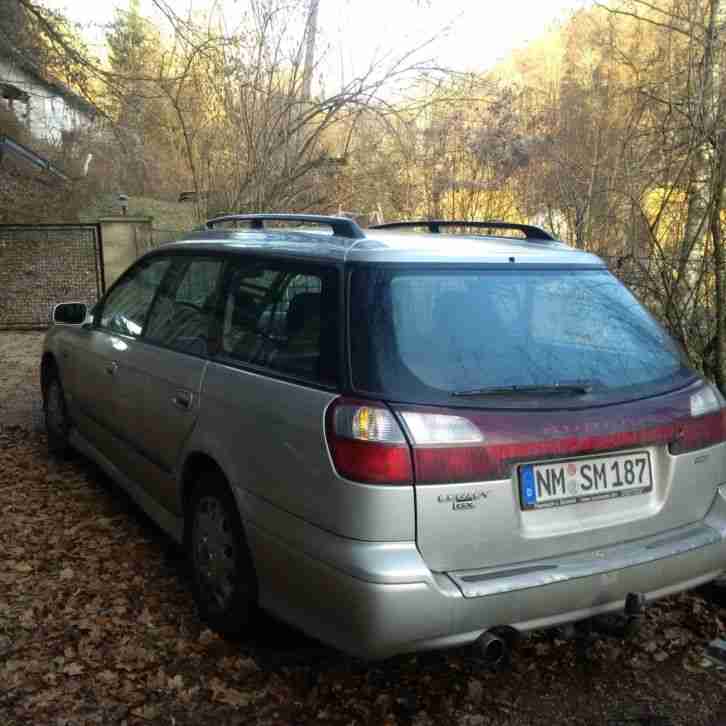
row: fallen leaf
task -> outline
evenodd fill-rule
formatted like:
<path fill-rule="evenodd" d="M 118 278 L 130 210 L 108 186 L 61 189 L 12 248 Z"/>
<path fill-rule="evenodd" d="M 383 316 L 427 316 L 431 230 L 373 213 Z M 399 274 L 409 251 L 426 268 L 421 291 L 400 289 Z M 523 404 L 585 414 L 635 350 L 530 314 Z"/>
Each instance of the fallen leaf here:
<path fill-rule="evenodd" d="M 153 620 L 151 614 L 148 609 L 149 608 L 144 608 L 137 621 L 142 624 L 148 626 L 153 626 Z"/>
<path fill-rule="evenodd" d="M 472 703 L 477 706 L 481 704 L 483 697 L 484 690 L 481 681 L 475 680 L 469 681 L 467 690 L 468 700 Z"/>
<path fill-rule="evenodd" d="M 144 706 L 135 708 L 131 712 L 132 714 L 141 718 L 145 720 L 153 720 L 159 717 L 160 713 L 159 709 L 156 705 L 146 704 Z"/>
<path fill-rule="evenodd" d="M 251 699 L 250 695 L 231 688 L 227 688 L 218 678 L 213 678 L 209 685 L 212 692 L 212 699 L 218 702 L 237 707 L 241 707 L 246 706 L 250 703 Z"/>
<path fill-rule="evenodd" d="M 178 674 L 172 678 L 168 678 L 167 683 L 167 688 L 175 690 L 180 690 L 184 687 L 184 683 L 183 678 L 180 674 Z"/>
<path fill-rule="evenodd" d="M 240 670 L 247 671 L 258 671 L 259 668 L 256 662 L 251 658 L 240 658 L 238 661 L 237 666 Z"/>
<path fill-rule="evenodd" d="M 97 677 L 101 680 L 106 683 L 112 684 L 118 682 L 118 675 L 114 672 L 109 670 L 105 670 L 100 672 Z"/>
<path fill-rule="evenodd" d="M 72 676 L 77 676 L 83 673 L 85 669 L 80 663 L 73 662 L 63 667 L 62 672 L 67 675 Z"/>
<path fill-rule="evenodd" d="M 218 692 L 217 698 L 216 700 L 225 704 L 236 707 L 244 707 L 250 704 L 251 698 L 248 694 L 229 688 Z"/>

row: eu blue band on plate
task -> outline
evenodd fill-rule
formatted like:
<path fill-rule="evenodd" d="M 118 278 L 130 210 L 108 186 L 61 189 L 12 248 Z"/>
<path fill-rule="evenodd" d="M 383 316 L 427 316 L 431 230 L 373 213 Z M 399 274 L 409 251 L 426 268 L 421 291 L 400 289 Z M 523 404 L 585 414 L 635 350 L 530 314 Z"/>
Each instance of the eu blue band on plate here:
<path fill-rule="evenodd" d="M 533 465 L 526 465 L 520 468 L 520 485 L 522 500 L 525 506 L 530 506 L 535 505 L 537 500 L 536 495 L 534 477 Z"/>

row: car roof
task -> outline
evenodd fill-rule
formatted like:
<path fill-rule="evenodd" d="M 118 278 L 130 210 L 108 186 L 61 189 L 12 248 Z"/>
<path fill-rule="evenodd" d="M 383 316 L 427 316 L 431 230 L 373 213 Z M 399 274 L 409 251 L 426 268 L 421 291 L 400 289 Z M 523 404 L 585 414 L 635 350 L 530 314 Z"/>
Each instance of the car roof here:
<path fill-rule="evenodd" d="M 264 254 L 268 256 L 306 258 L 316 261 L 398 263 L 433 263 L 452 264 L 461 263 L 508 264 L 514 263 L 548 265 L 604 266 L 602 260 L 593 254 L 575 249 L 557 240 L 536 240 L 487 235 L 399 232 L 375 229 L 363 230 L 363 237 L 355 238 L 305 229 L 267 229 L 261 230 L 249 229 L 210 229 L 190 233 L 183 240 L 163 245 L 162 250 L 196 250 L 233 252 L 243 254 Z"/>

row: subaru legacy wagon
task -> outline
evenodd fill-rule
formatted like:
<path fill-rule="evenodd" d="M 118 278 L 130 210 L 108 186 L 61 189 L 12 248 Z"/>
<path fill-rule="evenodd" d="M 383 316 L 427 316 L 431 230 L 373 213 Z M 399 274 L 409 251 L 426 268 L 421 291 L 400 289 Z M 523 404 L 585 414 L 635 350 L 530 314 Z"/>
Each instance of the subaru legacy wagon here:
<path fill-rule="evenodd" d="M 689 368 L 679 348 L 596 256 L 570 248 L 536 227 L 497 222 L 459 223 L 459 234 L 446 233 L 446 222 L 398 223 L 364 231 L 349 219 L 300 215 L 230 215 L 209 221 L 205 229 L 140 257 L 91 310 L 72 302 L 56 306 L 42 357 L 42 386 L 49 444 L 59 454 L 70 447 L 95 460 L 189 555 L 195 599 L 203 619 L 221 634 L 243 634 L 259 607 L 347 653 L 367 658 L 492 641 L 492 633 L 525 631 L 580 621 L 700 585 L 726 569 L 726 415 L 720 392 Z"/>

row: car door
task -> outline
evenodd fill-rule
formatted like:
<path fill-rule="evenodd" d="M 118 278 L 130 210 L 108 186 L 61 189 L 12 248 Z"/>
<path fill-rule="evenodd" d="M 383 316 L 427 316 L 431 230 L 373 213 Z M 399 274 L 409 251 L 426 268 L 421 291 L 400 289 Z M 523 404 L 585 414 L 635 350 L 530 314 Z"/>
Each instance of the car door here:
<path fill-rule="evenodd" d="M 129 438 L 128 428 L 136 425 L 140 412 L 140 402 L 129 395 L 134 371 L 127 370 L 126 362 L 128 351 L 141 334 L 154 297 L 170 265 L 169 257 L 150 257 L 139 262 L 118 280 L 98 306 L 93 324 L 83 329 L 72 359 L 75 384 L 73 388 L 74 413 L 80 433 L 103 454 L 117 465 L 119 450 Z"/>
<path fill-rule="evenodd" d="M 320 509 L 329 509 L 324 486 L 328 457 L 323 434 L 324 413 L 336 390 L 339 378 L 339 297 L 338 270 L 332 266 L 293 261 L 240 259 L 229 264 L 220 312 L 220 345 L 205 374 L 202 425 L 220 451 L 228 452 L 229 474 L 233 484 L 285 510 L 318 522 Z"/>
<path fill-rule="evenodd" d="M 218 298 L 218 288 L 224 257 L 187 254 L 176 254 L 172 267 L 154 302 L 142 335 L 129 349 L 128 362 L 139 377 L 136 383 L 139 390 L 133 394 L 142 398 L 141 419 L 129 431 L 133 446 L 146 460 L 132 462 L 141 485 L 161 504 L 172 511 L 177 511 L 176 487 L 174 473 L 182 446 L 192 430 L 198 415 L 200 390 L 209 351 L 210 334 Z M 132 415 L 139 412 L 130 408 L 127 413 Z"/>

